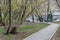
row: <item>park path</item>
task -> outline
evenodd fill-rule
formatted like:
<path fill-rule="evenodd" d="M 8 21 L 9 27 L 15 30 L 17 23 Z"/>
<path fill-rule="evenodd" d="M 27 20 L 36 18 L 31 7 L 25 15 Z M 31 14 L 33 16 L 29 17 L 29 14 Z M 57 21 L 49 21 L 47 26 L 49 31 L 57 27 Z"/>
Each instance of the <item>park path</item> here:
<path fill-rule="evenodd" d="M 22 40 L 49 40 L 54 34 L 57 30 L 59 26 L 59 24 L 51 23 L 47 23 L 50 24 L 49 26 L 43 29 L 38 31 L 38 32 L 35 33 L 30 36 L 29 36 Z"/>

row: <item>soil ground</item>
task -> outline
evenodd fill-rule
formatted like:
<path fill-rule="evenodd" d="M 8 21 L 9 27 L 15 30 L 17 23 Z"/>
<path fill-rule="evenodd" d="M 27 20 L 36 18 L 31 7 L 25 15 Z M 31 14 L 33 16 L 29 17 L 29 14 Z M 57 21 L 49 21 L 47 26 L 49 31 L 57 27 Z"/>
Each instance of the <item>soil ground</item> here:
<path fill-rule="evenodd" d="M 49 25 L 48 24 L 40 23 L 25 23 L 23 24 L 18 26 L 17 29 L 18 34 L 13 34 L 5 35 L 3 34 L 7 31 L 6 30 L 5 28 L 4 30 L 5 26 L 1 26 L 0 29 L 0 39 L 3 40 L 22 40 L 26 37 L 38 31 L 39 30 L 40 30 L 45 27 Z"/>

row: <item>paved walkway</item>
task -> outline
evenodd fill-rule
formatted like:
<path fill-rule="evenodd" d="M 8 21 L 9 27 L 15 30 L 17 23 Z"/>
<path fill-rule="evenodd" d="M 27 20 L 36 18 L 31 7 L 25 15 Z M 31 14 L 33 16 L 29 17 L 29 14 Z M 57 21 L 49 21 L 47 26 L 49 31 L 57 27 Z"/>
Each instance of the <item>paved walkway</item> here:
<path fill-rule="evenodd" d="M 59 26 L 59 24 L 49 23 L 47 24 L 52 24 L 47 27 L 35 33 L 28 37 L 22 40 L 49 40 L 54 34 L 57 30 Z"/>

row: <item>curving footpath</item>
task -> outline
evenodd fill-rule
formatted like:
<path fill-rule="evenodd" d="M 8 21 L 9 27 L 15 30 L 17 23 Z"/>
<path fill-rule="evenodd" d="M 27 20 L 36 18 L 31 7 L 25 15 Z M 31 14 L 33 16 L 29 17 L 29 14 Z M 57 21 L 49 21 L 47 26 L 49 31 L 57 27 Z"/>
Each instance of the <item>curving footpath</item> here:
<path fill-rule="evenodd" d="M 59 26 L 59 24 L 51 23 L 46 23 L 51 25 L 47 26 L 49 27 L 44 28 L 41 30 L 40 30 L 37 32 L 33 34 L 32 35 L 25 38 L 22 40 L 51 40 L 51 39 L 56 32 Z"/>

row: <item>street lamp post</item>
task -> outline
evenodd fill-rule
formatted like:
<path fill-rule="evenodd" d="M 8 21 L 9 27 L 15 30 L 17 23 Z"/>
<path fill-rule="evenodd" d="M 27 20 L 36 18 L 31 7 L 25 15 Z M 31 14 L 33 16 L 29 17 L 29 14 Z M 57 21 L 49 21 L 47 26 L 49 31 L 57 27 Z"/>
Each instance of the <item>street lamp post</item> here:
<path fill-rule="evenodd" d="M 48 4 L 47 7 L 48 5 L 47 12 L 47 20 L 48 22 L 48 18 L 49 8 L 49 0 L 48 0 Z"/>
<path fill-rule="evenodd" d="M 50 1 L 48 0 L 48 4 L 47 15 L 47 21 L 50 21 L 51 22 L 53 17 L 52 14 L 50 7 Z"/>
<path fill-rule="evenodd" d="M 33 12 L 34 8 L 33 5 L 33 0 L 31 0 L 31 4 L 32 10 L 31 14 L 32 16 L 32 21 L 34 24 L 34 17 Z"/>

